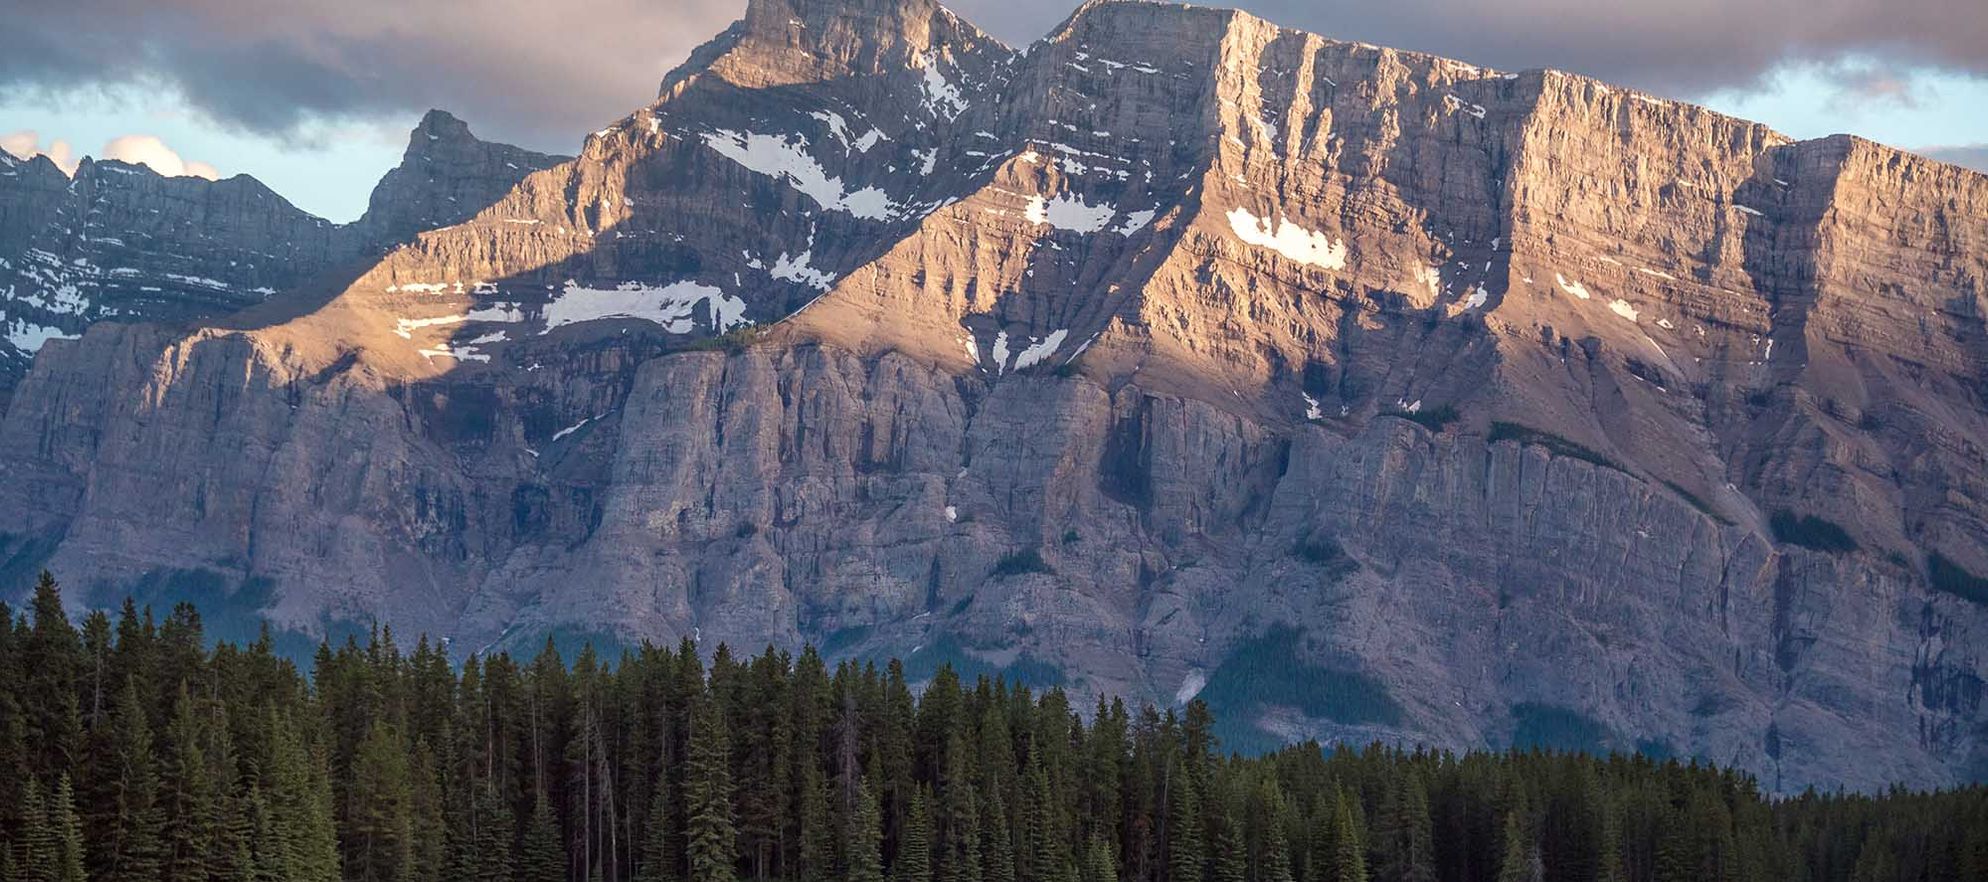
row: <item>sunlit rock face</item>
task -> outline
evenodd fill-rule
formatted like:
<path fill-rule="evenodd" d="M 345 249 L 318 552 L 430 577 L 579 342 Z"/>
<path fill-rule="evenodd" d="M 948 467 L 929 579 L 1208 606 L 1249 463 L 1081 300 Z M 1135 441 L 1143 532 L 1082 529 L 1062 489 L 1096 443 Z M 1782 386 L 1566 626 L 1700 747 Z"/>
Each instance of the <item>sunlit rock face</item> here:
<path fill-rule="evenodd" d="M 436 145 L 431 162 L 457 171 L 424 189 L 418 147 L 461 126 L 431 116 L 359 229 L 375 255 L 329 231 L 254 298 L 215 301 L 176 324 L 99 322 L 76 339 L 45 342 L 0 422 L 0 561 L 12 583 L 48 565 L 85 599 L 195 597 L 242 625 L 261 617 L 308 640 L 378 621 L 447 637 L 456 653 L 560 641 L 821 645 L 832 658 L 903 656 L 916 676 L 942 663 L 1163 705 L 1204 697 L 1241 722 L 1225 735 L 1238 749 L 1306 736 L 1461 748 L 1539 743 L 1705 758 L 1755 771 L 1769 788 L 1947 784 L 1988 774 L 1988 528 L 1983 528 L 1988 177 L 1851 138 L 1795 142 L 1757 125 L 1553 71 L 1510 73 L 1281 29 L 1239 12 L 1136 2 L 1091 3 L 1027 52 L 1006 48 L 939 6 L 915 0 L 761 0 L 665 80 L 657 102 L 588 137 L 577 159 L 522 162 L 495 146 Z"/>

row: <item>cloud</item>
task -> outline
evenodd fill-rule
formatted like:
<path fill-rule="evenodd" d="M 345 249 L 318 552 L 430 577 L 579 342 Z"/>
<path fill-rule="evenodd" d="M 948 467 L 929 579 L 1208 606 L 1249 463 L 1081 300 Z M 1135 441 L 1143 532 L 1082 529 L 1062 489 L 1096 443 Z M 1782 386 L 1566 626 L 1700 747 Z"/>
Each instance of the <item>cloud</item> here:
<path fill-rule="evenodd" d="M 68 141 L 56 139 L 44 148 L 40 143 L 39 133 L 32 130 L 19 130 L 0 137 L 0 149 L 22 159 L 29 159 L 39 155 L 46 156 L 66 174 L 73 175 L 79 162 Z"/>
<path fill-rule="evenodd" d="M 663 72 L 742 13 L 744 0 L 426 0 L 348 0 L 338 4 L 282 0 L 84 0 L 72 3 L 12 3 L 0 40 L 0 89 L 53 92 L 132 82 L 176 94 L 223 124 L 255 133 L 307 138 L 314 122 L 391 119 L 403 125 L 431 106 L 451 109 L 487 135 L 543 149 L 570 150 L 580 134 L 650 101 Z M 1501 68 L 1557 67 L 1682 97 L 1751 86 L 1776 67 L 1869 58 L 1874 70 L 1941 70 L 1988 76 L 1988 9 L 1978 0 L 1689 0 L 1598 3 L 1591 0 L 1508 0 L 1496 4 L 1456 0 L 1243 0 L 1241 5 L 1278 23 L 1332 36 L 1442 54 Z M 956 0 L 955 9 L 1010 42 L 1028 42 L 1069 14 L 1077 0 Z M 1863 88 L 1888 89 L 1878 78 L 1862 82 Z"/>
<path fill-rule="evenodd" d="M 1874 104 L 1916 109 L 1921 103 L 1920 89 L 1910 72 L 1900 72 L 1866 61 L 1847 59 L 1836 64 L 1825 66 L 1821 72 L 1822 78 L 1836 90 L 1829 100 L 1831 109 L 1852 114 Z"/>
<path fill-rule="evenodd" d="M 1988 173 L 1988 143 L 1981 144 L 1924 148 L 1918 151 L 1925 155 L 1948 162 Z"/>
<path fill-rule="evenodd" d="M 101 158 L 148 166 L 154 171 L 166 177 L 192 176 L 215 180 L 220 176 L 212 165 L 202 162 L 187 162 L 155 135 L 131 134 L 113 139 L 104 145 Z"/>
<path fill-rule="evenodd" d="M 402 131 L 429 107 L 444 107 L 475 123 L 480 134 L 569 153 L 584 134 L 651 101 L 665 71 L 740 15 L 745 3 L 704 0 L 352 0 L 320 4 L 301 0 L 80 0 L 80 2 L 5 2 L 7 26 L 0 28 L 0 92 L 60 99 L 75 91 L 130 85 L 177 97 L 229 129 L 290 139 L 310 139 L 347 122 L 390 120 Z"/>
<path fill-rule="evenodd" d="M 1863 57 L 1897 65 L 1988 75 L 1988 9 L 1977 0 L 1693 0 L 1606 2 L 1590 0 L 1506 0 L 1496 3 L 1443 0 L 1248 0 L 1238 4 L 1278 23 L 1335 37 L 1435 53 L 1504 69 L 1552 67 L 1588 74 L 1624 84 L 1682 96 L 1756 84 L 1769 71 L 1787 64 L 1832 63 L 1847 57 Z M 1045 3 L 1049 0 L 1002 0 L 1003 4 Z"/>

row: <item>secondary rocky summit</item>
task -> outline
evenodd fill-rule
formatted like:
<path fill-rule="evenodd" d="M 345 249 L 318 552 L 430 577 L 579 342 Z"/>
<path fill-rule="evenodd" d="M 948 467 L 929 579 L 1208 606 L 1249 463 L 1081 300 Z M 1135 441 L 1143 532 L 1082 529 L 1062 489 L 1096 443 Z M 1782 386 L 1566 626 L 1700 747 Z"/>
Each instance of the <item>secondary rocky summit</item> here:
<path fill-rule="evenodd" d="M 433 110 L 414 131 L 402 164 L 381 181 L 362 220 L 341 226 L 301 211 L 253 178 L 243 175 L 220 181 L 159 175 L 147 166 L 86 159 L 71 177 L 44 156 L 23 160 L 0 151 L 0 406 L 45 340 L 73 338 L 96 321 L 184 321 L 216 318 L 324 278 L 329 272 L 361 270 L 389 246 L 422 231 L 459 222 L 499 198 L 527 174 L 568 159 L 477 140 L 465 124 L 446 113 Z"/>
<path fill-rule="evenodd" d="M 1283 29 L 1236 11 L 1139 2 L 1093 2 L 1027 51 L 1014 51 L 925 0 L 752 0 L 745 17 L 668 76 L 655 103 L 588 137 L 579 157 L 505 181 L 491 153 L 471 185 L 400 203 L 400 223 L 433 226 L 368 266 L 298 284 L 246 312 L 193 327 L 108 323 L 45 345 L 0 422 L 0 528 L 14 573 L 46 564 L 101 603 L 129 591 L 229 604 L 310 636 L 378 621 L 450 637 L 456 652 L 566 638 L 823 645 L 831 657 L 907 656 L 916 674 L 939 662 L 1168 705 L 1199 695 L 1250 721 L 1231 744 L 1308 735 L 1463 747 L 1542 743 L 1703 757 L 1757 771 L 1771 788 L 1946 784 L 1988 775 L 1988 464 L 1987 177 L 1848 136 L 1795 142 L 1758 125 L 1556 71 L 1507 72 Z"/>

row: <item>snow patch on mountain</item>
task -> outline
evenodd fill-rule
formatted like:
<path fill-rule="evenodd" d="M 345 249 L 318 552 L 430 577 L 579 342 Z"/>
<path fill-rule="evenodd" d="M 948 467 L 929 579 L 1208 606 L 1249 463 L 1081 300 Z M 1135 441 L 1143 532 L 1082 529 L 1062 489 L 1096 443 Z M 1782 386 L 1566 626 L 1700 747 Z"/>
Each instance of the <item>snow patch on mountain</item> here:
<path fill-rule="evenodd" d="M 1156 215 L 1156 210 L 1146 209 L 1126 213 L 1126 221 L 1114 231 L 1122 236 L 1130 236 L 1150 223 Z"/>
<path fill-rule="evenodd" d="M 1035 224 L 1047 224 L 1056 228 L 1089 234 L 1098 232 L 1106 227 L 1116 214 L 1116 208 L 1107 202 L 1092 206 L 1079 196 L 1065 193 L 1048 200 L 1038 195 L 1031 198 L 1025 213 L 1026 219 Z"/>
<path fill-rule="evenodd" d="M 917 66 L 922 70 L 921 88 L 924 108 L 935 117 L 953 120 L 966 110 L 968 104 L 962 91 L 939 70 L 940 59 L 937 53 L 927 53 L 916 57 Z"/>
<path fill-rule="evenodd" d="M 768 272 L 772 277 L 807 285 L 818 290 L 826 291 L 838 276 L 835 274 L 822 272 L 812 267 L 810 263 L 812 253 L 811 249 L 791 257 L 783 251 Z"/>
<path fill-rule="evenodd" d="M 1580 282 L 1570 282 L 1561 274 L 1556 273 L 1555 278 L 1558 285 L 1565 291 L 1583 300 L 1591 299 L 1591 294 Z"/>
<path fill-rule="evenodd" d="M 58 328 L 43 326 L 23 319 L 15 318 L 6 322 L 6 339 L 14 346 L 24 352 L 31 353 L 37 352 L 49 339 L 76 339 L 81 335 L 65 332 Z"/>
<path fill-rule="evenodd" d="M 846 190 L 841 179 L 833 176 L 806 151 L 806 138 L 725 130 L 721 129 L 701 136 L 707 147 L 753 172 L 785 180 L 827 210 L 842 211 L 863 219 L 888 220 L 898 216 L 899 209 L 882 189 L 871 186 L 851 192 Z"/>
<path fill-rule="evenodd" d="M 1292 260 L 1333 270 L 1344 269 L 1348 250 L 1343 242 L 1333 240 L 1321 233 L 1309 230 L 1282 217 L 1273 225 L 1268 218 L 1259 218 L 1245 208 L 1237 208 L 1226 213 L 1232 230 L 1242 242 L 1272 250 Z"/>
<path fill-rule="evenodd" d="M 1196 697 L 1205 687 L 1207 683 L 1207 675 L 1203 670 L 1195 669 L 1188 672 L 1176 693 L 1175 698 L 1176 705 L 1185 705 Z"/>
<path fill-rule="evenodd" d="M 708 306 L 713 332 L 721 333 L 751 322 L 744 315 L 746 303 L 716 287 L 692 281 L 681 281 L 658 287 L 635 282 L 625 282 L 611 289 L 591 288 L 569 280 L 561 291 L 544 306 L 544 333 L 565 325 L 609 318 L 630 318 L 651 321 L 673 334 L 688 334 L 696 328 L 694 308 L 701 303 Z"/>
<path fill-rule="evenodd" d="M 1068 329 L 1058 329 L 1039 339 L 1031 336 L 1031 344 L 1020 352 L 1015 359 L 1014 369 L 1020 370 L 1041 362 L 1055 353 L 1061 346 L 1068 334 Z"/>

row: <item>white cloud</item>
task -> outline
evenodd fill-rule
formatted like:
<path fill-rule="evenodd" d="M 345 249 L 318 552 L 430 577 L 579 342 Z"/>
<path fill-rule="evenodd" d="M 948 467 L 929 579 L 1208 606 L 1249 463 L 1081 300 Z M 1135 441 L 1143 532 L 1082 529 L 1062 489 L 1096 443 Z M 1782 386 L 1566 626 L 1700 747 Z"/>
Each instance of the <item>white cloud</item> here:
<path fill-rule="evenodd" d="M 56 139 L 44 148 L 40 143 L 39 134 L 33 130 L 19 130 L 0 137 L 0 148 L 22 159 L 29 159 L 39 155 L 45 155 L 67 174 L 73 174 L 78 164 L 78 160 L 68 141 Z"/>
<path fill-rule="evenodd" d="M 152 170 L 167 177 L 192 176 L 213 180 L 218 179 L 218 171 L 206 162 L 188 162 L 154 135 L 130 134 L 113 139 L 104 146 L 101 158 L 149 166 Z"/>

